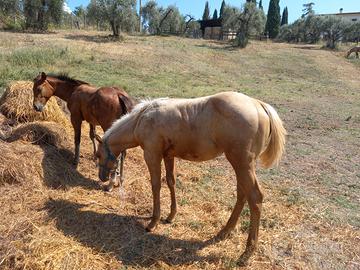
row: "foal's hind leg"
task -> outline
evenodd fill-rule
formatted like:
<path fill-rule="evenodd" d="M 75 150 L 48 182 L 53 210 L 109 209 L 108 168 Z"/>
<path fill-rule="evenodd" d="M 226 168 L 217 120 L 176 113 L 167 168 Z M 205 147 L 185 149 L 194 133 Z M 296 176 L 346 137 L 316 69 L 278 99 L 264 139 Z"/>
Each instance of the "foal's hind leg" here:
<path fill-rule="evenodd" d="M 235 226 L 245 202 L 247 199 L 250 210 L 250 229 L 245 252 L 240 256 L 240 264 L 246 264 L 251 255 L 253 254 L 257 247 L 260 218 L 263 196 L 258 183 L 255 172 L 255 158 L 250 156 L 238 157 L 230 153 L 226 153 L 226 156 L 232 165 L 236 173 L 237 183 L 237 201 L 234 209 L 225 227 L 222 229 L 218 235 L 220 238 L 228 235 L 232 231 Z"/>
<path fill-rule="evenodd" d="M 174 162 L 174 158 L 164 158 L 164 162 L 166 170 L 166 179 L 168 187 L 170 191 L 171 199 L 171 210 L 169 215 L 166 220 L 167 222 L 171 223 L 175 217 L 177 211 L 177 207 L 175 191 L 175 184 L 176 182 L 174 172 L 175 163 Z"/>
<path fill-rule="evenodd" d="M 242 175 L 243 179 L 248 179 L 247 192 L 246 190 L 247 198 L 250 210 L 250 229 L 247 241 L 246 248 L 244 252 L 241 256 L 239 262 L 241 264 L 246 264 L 251 255 L 254 253 L 257 248 L 258 243 L 258 239 L 260 220 L 262 206 L 263 196 L 256 177 L 255 170 L 255 164 L 252 169 L 243 172 Z"/>
<path fill-rule="evenodd" d="M 222 240 L 227 238 L 235 227 L 243 208 L 246 200 L 245 196 L 240 184 L 239 185 L 239 180 L 240 176 L 237 175 L 237 183 L 238 181 L 237 188 L 237 200 L 233 210 L 229 219 L 227 223 L 223 229 L 218 233 L 216 237 L 218 240 Z"/>

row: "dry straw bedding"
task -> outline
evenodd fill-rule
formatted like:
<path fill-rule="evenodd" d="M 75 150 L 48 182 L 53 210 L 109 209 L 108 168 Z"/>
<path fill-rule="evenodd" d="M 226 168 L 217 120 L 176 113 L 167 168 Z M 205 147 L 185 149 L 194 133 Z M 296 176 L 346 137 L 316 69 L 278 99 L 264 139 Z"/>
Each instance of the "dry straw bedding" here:
<path fill-rule="evenodd" d="M 57 124 L 67 120 L 55 102 L 54 107 L 55 116 L 41 116 L 43 121 L 39 121 L 37 112 L 33 117 L 24 117 L 24 110 L 33 113 L 32 105 L 23 110 L 15 109 L 7 104 L 3 96 L 1 108 L 12 108 L 12 113 L 3 111 L 10 119 L 0 115 L 0 131 L 5 130 L 0 140 L 0 269 L 119 269 L 123 268 L 138 269 L 142 268 L 165 269 L 228 269 L 236 267 L 235 261 L 244 249 L 245 244 L 249 213 L 245 211 L 233 236 L 219 243 L 203 246 L 226 222 L 234 203 L 235 185 L 230 165 L 218 158 L 209 165 L 202 165 L 186 162 L 179 162 L 177 188 L 179 211 L 176 221 L 170 225 L 161 224 L 153 234 L 146 234 L 144 229 L 152 210 L 152 198 L 141 151 L 137 149 L 129 151 L 125 166 L 125 187 L 127 195 L 126 199 L 121 199 L 116 191 L 111 194 L 103 194 L 97 181 L 97 171 L 92 160 L 92 146 L 85 133 L 81 149 L 82 156 L 78 171 L 71 166 L 73 152 L 72 131 L 67 122 L 65 126 Z M 356 259 L 356 250 L 351 239 L 360 239 L 360 235 L 349 227 L 339 228 L 326 224 L 316 216 L 311 217 L 302 205 L 285 206 L 277 188 L 264 185 L 266 195 L 260 235 L 260 249 L 252 260 L 251 269 L 302 269 L 322 265 L 326 268 L 332 268 L 333 259 L 329 256 L 329 260 L 311 267 L 306 258 L 315 253 L 308 247 L 313 247 L 320 259 L 328 251 L 322 247 L 339 248 L 339 253 Z M 32 96 L 25 91 L 19 90 L 24 84 L 14 84 L 19 87 L 8 88 L 11 93 L 26 93 L 17 97 L 17 103 L 25 105 Z M 164 182 L 162 193 L 162 215 L 168 214 L 170 202 L 169 193 Z M 18 124 L 13 122 L 26 119 L 38 121 Z M 319 241 L 315 230 L 321 230 L 323 238 Z M 27 83 L 28 92 L 32 86 Z M 15 102 L 9 97 L 9 102 Z"/>

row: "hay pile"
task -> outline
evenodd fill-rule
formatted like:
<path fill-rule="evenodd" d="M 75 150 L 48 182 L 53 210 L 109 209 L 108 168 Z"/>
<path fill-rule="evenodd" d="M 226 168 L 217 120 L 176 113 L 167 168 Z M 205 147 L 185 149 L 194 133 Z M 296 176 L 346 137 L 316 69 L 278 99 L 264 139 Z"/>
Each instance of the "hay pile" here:
<path fill-rule="evenodd" d="M 28 179 L 31 179 L 36 182 L 41 183 L 46 174 L 50 175 L 53 174 L 56 179 L 56 172 L 60 170 L 55 167 L 60 167 L 62 171 L 68 171 L 71 166 L 67 159 L 71 160 L 71 152 L 64 149 L 69 143 L 67 133 L 65 129 L 53 122 L 35 122 L 31 123 L 26 123 L 12 129 L 7 135 L 4 142 L 0 140 L 0 148 L 2 151 L 0 157 L 0 185 L 6 183 L 10 184 L 21 183 Z M 73 178 L 77 177 L 74 174 Z"/>
<path fill-rule="evenodd" d="M 39 180 L 41 176 L 41 162 L 35 162 L 35 160 L 41 160 L 43 155 L 42 151 L 37 147 L 32 145 L 26 144 L 20 142 L 12 143 L 8 143 L 0 141 L 0 147 L 1 151 L 0 160 L 0 186 L 6 184 L 4 183 L 10 184 L 23 183 L 31 174 L 31 178 Z"/>
<path fill-rule="evenodd" d="M 20 140 L 32 143 L 33 144 L 43 144 L 55 146 L 61 148 L 64 144 L 68 142 L 68 136 L 66 131 L 64 128 L 53 122 L 33 122 L 31 123 L 27 123 L 20 125 L 13 130 L 6 140 L 9 142 L 12 142 Z"/>
<path fill-rule="evenodd" d="M 19 122 L 46 121 L 52 121 L 61 124 L 65 125 L 69 125 L 69 122 L 62 110 L 58 104 L 55 98 L 50 98 L 43 112 L 40 113 L 35 111 L 33 108 L 33 83 L 28 81 L 18 81 L 10 84 L 7 88 L 3 95 L 0 99 L 0 111 L 8 118 L 13 119 Z"/>

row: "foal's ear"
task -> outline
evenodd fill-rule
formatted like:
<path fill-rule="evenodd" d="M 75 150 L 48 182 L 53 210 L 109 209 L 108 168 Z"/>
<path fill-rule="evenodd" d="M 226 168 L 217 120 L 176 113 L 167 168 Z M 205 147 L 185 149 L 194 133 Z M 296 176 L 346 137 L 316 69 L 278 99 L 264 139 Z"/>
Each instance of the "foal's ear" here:
<path fill-rule="evenodd" d="M 41 72 L 41 78 L 42 80 L 46 80 L 47 75 L 46 74 L 45 72 Z"/>
<path fill-rule="evenodd" d="M 101 143 L 103 142 L 101 137 L 97 134 L 96 133 L 95 137 L 98 142 Z"/>

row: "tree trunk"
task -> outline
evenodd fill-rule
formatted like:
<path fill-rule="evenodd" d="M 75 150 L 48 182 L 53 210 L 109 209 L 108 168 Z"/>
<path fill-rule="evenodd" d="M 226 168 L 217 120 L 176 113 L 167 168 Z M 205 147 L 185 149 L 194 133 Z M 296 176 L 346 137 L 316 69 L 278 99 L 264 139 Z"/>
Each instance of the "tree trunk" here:
<path fill-rule="evenodd" d="M 142 2 L 143 1 L 139 0 L 140 4 L 139 9 L 139 31 L 141 34 L 142 30 L 142 17 L 141 19 L 142 13 Z"/>
<path fill-rule="evenodd" d="M 110 23 L 112 30 L 113 34 L 115 37 L 119 37 L 120 33 L 120 25 L 113 21 L 110 21 Z"/>
<path fill-rule="evenodd" d="M 161 20 L 157 29 L 157 34 L 160 35 L 162 31 L 161 30 L 162 25 L 165 20 L 173 10 L 171 9 L 169 9 L 167 13 L 165 15 Z"/>

